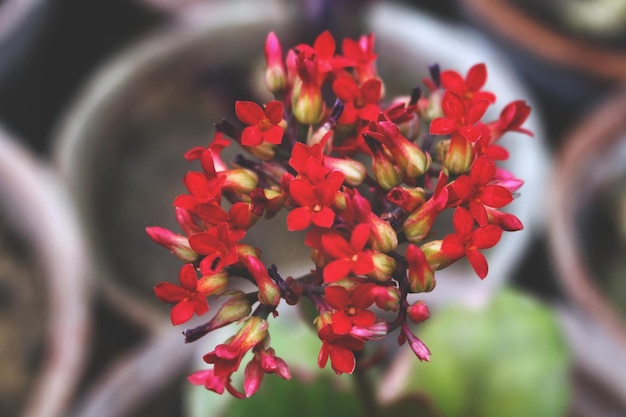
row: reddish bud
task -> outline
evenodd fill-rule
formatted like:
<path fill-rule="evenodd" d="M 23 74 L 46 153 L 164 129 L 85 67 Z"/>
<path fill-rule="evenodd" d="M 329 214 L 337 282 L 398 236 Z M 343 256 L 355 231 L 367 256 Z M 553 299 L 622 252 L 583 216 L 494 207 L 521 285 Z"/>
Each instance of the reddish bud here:
<path fill-rule="evenodd" d="M 413 322 L 417 324 L 422 322 L 426 320 L 430 317 L 430 313 L 428 308 L 425 302 L 420 300 L 421 301 L 417 301 L 407 308 L 407 312 L 408 316 Z"/>
<path fill-rule="evenodd" d="M 258 185 L 258 177 L 256 173 L 250 170 L 242 168 L 238 168 L 225 171 L 223 174 L 225 176 L 225 180 L 223 184 L 223 190 L 231 191 L 244 194 L 248 194 Z"/>
<path fill-rule="evenodd" d="M 370 227 L 370 233 L 369 242 L 373 250 L 384 253 L 388 253 L 394 251 L 398 245 L 398 239 L 397 234 L 389 222 L 370 212 L 367 219 L 367 223 Z"/>
<path fill-rule="evenodd" d="M 198 257 L 198 255 L 189 245 L 187 237 L 174 233 L 167 229 L 155 226 L 146 228 L 146 231 L 151 239 L 156 243 L 168 249 L 179 259 L 184 262 L 190 263 L 195 261 Z"/>
<path fill-rule="evenodd" d="M 457 174 L 462 174 L 468 172 L 474 159 L 472 143 L 463 136 L 455 133 L 449 141 L 444 141 L 440 150 L 443 154 L 441 158 L 444 166 L 448 173 Z"/>
<path fill-rule="evenodd" d="M 371 257 L 374 265 L 374 268 L 372 272 L 365 275 L 380 282 L 385 282 L 391 280 L 391 275 L 396 268 L 397 264 L 394 258 L 379 252 L 373 252 Z"/>
<path fill-rule="evenodd" d="M 425 238 L 431 229 L 433 224 L 436 219 L 446 206 L 448 198 L 448 192 L 445 186 L 437 192 L 425 203 L 409 215 L 403 224 L 403 230 L 408 241 L 414 243 L 419 243 Z"/>
<path fill-rule="evenodd" d="M 403 209 L 403 211 L 408 213 L 412 212 L 419 207 L 426 201 L 424 189 L 420 187 L 409 188 L 400 186 L 398 186 L 391 189 L 386 196 L 387 200 Z"/>
<path fill-rule="evenodd" d="M 323 114 L 323 102 L 321 90 L 315 86 L 305 85 L 301 79 L 297 78 L 292 93 L 292 112 L 298 122 L 307 125 L 311 125 L 319 122 Z"/>
<path fill-rule="evenodd" d="M 248 269 L 254 278 L 259 290 L 258 298 L 261 303 L 276 307 L 281 299 L 280 290 L 275 282 L 271 278 L 268 273 L 267 269 L 257 257 L 249 256 L 246 259 Z"/>
<path fill-rule="evenodd" d="M 423 253 L 428 263 L 431 267 L 433 271 L 439 270 L 445 268 L 454 262 L 456 259 L 448 256 L 441 250 L 442 240 L 435 240 L 424 243 L 420 247 L 420 249 Z"/>
<path fill-rule="evenodd" d="M 345 178 L 344 179 L 345 183 L 350 186 L 357 186 L 363 183 L 367 174 L 367 171 L 364 165 L 360 162 L 352 159 L 344 158 L 337 158 L 326 156 L 324 158 L 324 166 L 329 169 L 339 171 L 344 174 Z"/>
<path fill-rule="evenodd" d="M 265 81 L 269 90 L 274 93 L 280 93 L 286 88 L 286 70 L 283 61 L 282 49 L 279 41 L 274 32 L 270 32 L 266 39 L 264 52 L 267 66 L 265 74 Z"/>
<path fill-rule="evenodd" d="M 436 283 L 433 271 L 425 255 L 419 247 L 409 244 L 406 251 L 406 259 L 408 266 L 408 279 L 411 292 L 417 293 L 424 292 L 429 292 L 433 290 Z"/>
<path fill-rule="evenodd" d="M 386 311 L 398 311 L 401 294 L 399 289 L 395 287 L 390 287 L 377 285 L 371 289 L 370 293 L 372 296 L 376 305 L 380 308 Z"/>

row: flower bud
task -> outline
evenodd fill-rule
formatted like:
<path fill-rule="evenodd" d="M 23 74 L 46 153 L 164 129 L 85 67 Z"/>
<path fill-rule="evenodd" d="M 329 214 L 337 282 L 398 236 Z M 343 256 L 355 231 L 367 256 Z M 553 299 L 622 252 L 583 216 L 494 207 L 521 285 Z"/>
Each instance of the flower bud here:
<path fill-rule="evenodd" d="M 430 313 L 428 308 L 425 302 L 420 300 L 421 301 L 417 301 L 407 308 L 407 312 L 408 316 L 413 322 L 417 324 L 422 322 L 426 320 L 430 317 Z"/>
<path fill-rule="evenodd" d="M 251 256 L 246 257 L 247 264 L 247 268 L 254 278 L 259 290 L 258 298 L 261 303 L 272 306 L 277 306 L 280 300 L 281 296 L 279 287 L 270 277 L 267 270 L 261 261 L 257 257 Z"/>
<path fill-rule="evenodd" d="M 377 285 L 371 289 L 370 293 L 372 296 L 377 307 L 378 307 L 386 311 L 399 311 L 399 304 L 401 296 L 399 288 Z"/>
<path fill-rule="evenodd" d="M 352 186 L 357 186 L 363 183 L 367 174 L 367 171 L 365 167 L 361 162 L 347 158 L 337 158 L 326 156 L 324 156 L 324 166 L 332 170 L 340 171 L 344 174 L 345 178 L 344 180 L 347 185 Z"/>
<path fill-rule="evenodd" d="M 420 187 L 408 187 L 398 186 L 391 189 L 386 196 L 387 200 L 401 208 L 404 212 L 408 213 L 412 212 L 419 207 L 426 201 L 424 189 Z"/>
<path fill-rule="evenodd" d="M 374 265 L 374 270 L 370 273 L 365 275 L 378 281 L 383 282 L 389 281 L 391 279 L 391 275 L 396 268 L 397 264 L 394 258 L 379 252 L 372 252 L 372 258 Z"/>
<path fill-rule="evenodd" d="M 275 145 L 268 142 L 264 142 L 256 146 L 242 146 L 243 148 L 254 156 L 258 158 L 263 161 L 269 161 L 273 159 L 275 155 L 274 149 Z"/>
<path fill-rule="evenodd" d="M 444 115 L 441 104 L 442 100 L 442 90 L 438 89 L 431 92 L 427 98 L 420 98 L 418 102 L 418 109 L 420 114 L 427 120 L 433 120 L 440 117 L 444 117 Z"/>
<path fill-rule="evenodd" d="M 408 267 L 408 278 L 410 290 L 415 293 L 425 292 L 429 292 L 433 290 L 436 283 L 433 271 L 425 255 L 419 247 L 409 244 L 405 254 Z"/>
<path fill-rule="evenodd" d="M 286 72 L 282 57 L 282 49 L 279 41 L 274 32 L 270 32 L 266 39 L 264 51 L 267 66 L 265 76 L 265 81 L 268 88 L 274 94 L 280 93 L 286 88 Z"/>
<path fill-rule="evenodd" d="M 373 250 L 379 252 L 388 253 L 394 251 L 398 245 L 398 238 L 396 233 L 392 226 L 387 221 L 382 219 L 375 214 L 370 212 L 367 221 L 370 227 L 370 233 L 369 242 L 371 245 Z"/>
<path fill-rule="evenodd" d="M 325 311 L 315 318 L 314 323 L 315 324 L 318 331 L 318 332 L 323 328 L 326 326 L 332 326 L 332 321 L 333 311 Z"/>
<path fill-rule="evenodd" d="M 261 256 L 261 250 L 249 244 L 245 244 L 239 243 L 236 248 L 238 259 L 238 265 L 246 267 L 247 265 L 247 257 L 250 256 L 257 258 Z"/>
<path fill-rule="evenodd" d="M 484 206 L 486 211 L 489 224 L 494 224 L 498 226 L 505 231 L 517 231 L 523 229 L 523 224 L 517 217 L 512 214 L 503 212 L 491 207 Z"/>
<path fill-rule="evenodd" d="M 431 267 L 433 271 L 439 270 L 445 268 L 451 264 L 457 259 L 451 258 L 443 253 L 441 249 L 442 240 L 434 240 L 425 243 L 420 246 L 420 248 L 424 255 L 428 263 Z"/>
<path fill-rule="evenodd" d="M 243 352 L 247 351 L 263 341 L 268 336 L 268 325 L 267 321 L 257 316 L 253 316 L 245 320 L 243 325 L 241 328 L 228 343 L 228 345 L 235 346 L 237 347 L 238 351 Z"/>
<path fill-rule="evenodd" d="M 251 313 L 251 308 L 252 304 L 250 300 L 249 296 L 240 291 L 232 291 L 229 293 L 233 294 L 230 299 L 223 303 L 221 307 L 209 322 L 195 328 L 184 331 L 185 339 L 185 343 L 189 343 L 194 341 L 212 331 L 223 327 L 239 320 L 247 316 Z"/>
<path fill-rule="evenodd" d="M 315 86 L 309 84 L 305 85 L 301 79 L 297 77 L 292 94 L 292 112 L 298 122 L 307 125 L 311 125 L 320 121 L 323 113 L 323 103 L 321 90 Z"/>
<path fill-rule="evenodd" d="M 223 187 L 224 190 L 238 192 L 236 193 L 249 194 L 258 185 L 258 177 L 255 172 L 244 168 L 237 168 L 235 169 L 227 170 L 222 174 L 226 177 Z"/>
<path fill-rule="evenodd" d="M 378 152 L 373 154 L 372 161 L 372 170 L 376 181 L 383 190 L 388 190 L 400 184 L 402 181 L 398 168 L 394 165 L 392 160 L 383 152 Z"/>
<path fill-rule="evenodd" d="M 442 158 L 442 162 L 448 173 L 455 174 L 462 174 L 469 171 L 474 158 L 472 143 L 460 134 L 454 134 L 449 142 L 444 144 L 441 149 L 443 153 Z"/>
<path fill-rule="evenodd" d="M 350 335 L 364 339 L 369 340 L 379 340 L 385 337 L 389 333 L 389 328 L 386 322 L 382 321 L 376 321 L 376 322 L 366 327 L 359 326 L 357 325 L 353 326 L 349 333 Z"/>
<path fill-rule="evenodd" d="M 422 361 L 430 361 L 430 351 L 426 345 L 416 336 L 412 333 L 405 322 L 403 322 L 401 327 L 401 331 L 398 337 L 398 342 L 401 346 L 407 340 L 411 349 L 417 357 L 419 359 Z"/>
<path fill-rule="evenodd" d="M 220 273 L 202 276 L 198 281 L 197 286 L 197 291 L 203 293 L 208 297 L 220 294 L 226 290 L 228 283 L 228 275 L 226 271 L 221 271 Z"/>
<path fill-rule="evenodd" d="M 446 205 L 448 198 L 448 193 L 447 188 L 443 187 L 436 193 L 425 203 L 409 215 L 403 224 L 403 229 L 406 239 L 412 243 L 418 243 L 424 239 L 431 229 L 434 222 Z"/>
<path fill-rule="evenodd" d="M 187 263 L 192 263 L 198 258 L 198 254 L 190 247 L 187 237 L 175 233 L 165 228 L 155 226 L 146 228 L 146 231 L 151 239 L 156 243 L 168 249 L 180 260 Z"/>
<path fill-rule="evenodd" d="M 187 210 L 183 208 L 179 207 L 175 207 L 175 213 L 177 221 L 184 233 L 188 236 L 195 233 L 204 231 L 194 220 L 194 216 Z"/>

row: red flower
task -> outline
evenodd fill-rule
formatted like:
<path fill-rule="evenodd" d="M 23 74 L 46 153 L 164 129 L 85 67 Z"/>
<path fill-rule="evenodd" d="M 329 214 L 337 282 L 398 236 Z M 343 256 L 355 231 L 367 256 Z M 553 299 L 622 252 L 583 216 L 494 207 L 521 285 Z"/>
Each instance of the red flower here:
<path fill-rule="evenodd" d="M 270 348 L 266 350 L 261 347 L 261 345 L 257 345 L 253 350 L 254 354 L 253 358 L 248 364 L 245 369 L 244 382 L 244 390 L 246 397 L 252 396 L 259 388 L 265 374 L 275 373 L 285 380 L 291 379 L 291 374 L 285 361 L 275 355 L 274 349 Z"/>
<path fill-rule="evenodd" d="M 477 158 L 473 164 L 469 174 L 460 176 L 453 182 L 449 185 L 452 200 L 459 200 L 457 204 L 467 204 L 471 213 L 480 225 L 485 225 L 488 221 L 485 206 L 496 208 L 500 208 L 510 203 L 513 199 L 511 192 L 506 188 L 500 185 L 490 184 L 494 178 L 496 171 L 496 167 L 493 161 L 484 155 Z"/>
<path fill-rule="evenodd" d="M 492 130 L 493 141 L 498 140 L 505 132 L 512 131 L 522 133 L 533 136 L 532 132 L 526 129 L 521 126 L 529 116 L 531 109 L 524 100 L 517 100 L 506 105 L 502 111 L 498 120 L 487 125 Z"/>
<path fill-rule="evenodd" d="M 230 141 L 228 139 L 224 138 L 222 132 L 217 132 L 214 137 L 212 142 L 206 147 L 197 146 L 191 149 L 184 154 L 186 160 L 191 161 L 199 159 L 201 161 L 201 165 L 206 173 L 213 174 L 217 172 L 225 171 L 227 167 L 221 157 L 222 150 L 230 145 Z"/>
<path fill-rule="evenodd" d="M 206 231 L 194 234 L 189 237 L 189 244 L 197 253 L 202 254 L 207 256 L 200 262 L 200 268 L 203 274 L 207 273 L 220 271 L 227 266 L 234 264 L 238 261 L 237 244 L 245 235 L 245 231 L 241 230 L 230 230 L 228 223 L 221 223 Z"/>
<path fill-rule="evenodd" d="M 322 164 L 324 160 L 322 150 L 322 146 L 319 142 L 310 146 L 297 141 L 291 151 L 291 156 L 288 162 L 291 167 L 299 174 L 305 175 L 308 158 L 312 158 Z"/>
<path fill-rule="evenodd" d="M 376 79 L 377 77 L 376 67 L 375 63 L 377 56 L 374 52 L 374 46 L 375 40 L 373 32 L 372 34 L 362 36 L 357 40 L 347 38 L 342 41 L 342 51 L 345 58 L 353 62 L 356 77 L 359 82 L 363 82 L 370 79 Z"/>
<path fill-rule="evenodd" d="M 237 101 L 235 107 L 236 114 L 239 120 L 248 125 L 242 132 L 241 141 L 242 145 L 247 146 L 257 146 L 265 142 L 276 144 L 280 144 L 282 140 L 284 129 L 280 125 L 283 118 L 283 103 L 274 99 L 268 103 L 263 110 L 257 103 L 249 101 Z"/>
<path fill-rule="evenodd" d="M 222 188 L 226 178 L 221 176 L 210 179 L 204 174 L 200 172 L 188 172 L 184 178 L 184 182 L 189 194 L 180 195 L 176 197 L 173 203 L 174 207 L 182 208 L 196 214 L 201 207 L 206 205 L 219 206 L 221 197 Z"/>
<path fill-rule="evenodd" d="M 368 224 L 359 224 L 353 230 L 349 242 L 340 235 L 335 233 L 330 233 L 322 235 L 321 242 L 323 250 L 334 260 L 327 264 L 324 268 L 323 276 L 326 283 L 334 282 L 348 276 L 351 272 L 357 275 L 362 275 L 370 273 L 374 271 L 374 263 L 371 250 L 364 250 L 369 238 L 370 230 Z"/>
<path fill-rule="evenodd" d="M 465 79 L 456 71 L 449 70 L 441 72 L 441 83 L 444 88 L 453 92 L 465 100 L 472 102 L 482 100 L 486 100 L 490 103 L 494 103 L 496 99 L 495 94 L 485 91 L 481 91 L 487 79 L 487 70 L 484 62 L 473 66 L 469 69 Z"/>
<path fill-rule="evenodd" d="M 179 278 L 180 286 L 167 282 L 163 282 L 156 285 L 154 289 L 155 295 L 162 301 L 168 303 L 176 303 L 170 312 L 170 317 L 173 325 L 181 324 L 186 322 L 192 317 L 194 313 L 200 316 L 209 311 L 209 307 L 206 298 L 211 295 L 217 294 L 221 292 L 226 288 L 227 280 L 226 274 L 217 274 L 209 276 L 205 276 L 198 280 L 194 267 L 190 264 L 185 264 L 180 270 Z"/>
<path fill-rule="evenodd" d="M 214 369 L 203 370 L 197 371 L 187 377 L 189 382 L 194 385 L 202 385 L 208 390 L 210 390 L 218 394 L 223 394 L 225 389 L 226 389 L 238 398 L 243 398 L 244 396 L 237 392 L 232 386 L 230 382 L 230 375 L 223 375 L 219 376 L 215 375 Z"/>
<path fill-rule="evenodd" d="M 479 100 L 470 104 L 466 104 L 463 99 L 456 94 L 450 91 L 446 91 L 442 98 L 442 108 L 444 116 L 433 120 L 430 125 L 430 133 L 437 135 L 448 135 L 457 132 L 472 142 L 476 142 L 481 136 L 481 129 L 474 125 L 483 117 L 489 105 L 488 100 Z"/>
<path fill-rule="evenodd" d="M 352 77 L 340 77 L 333 82 L 333 91 L 337 97 L 346 104 L 338 120 L 339 124 L 351 124 L 356 123 L 358 119 L 368 121 L 375 120 L 381 111 L 379 104 L 382 93 L 382 83 L 376 79 L 370 79 L 366 81 L 359 87 L 356 82 Z"/>
<path fill-rule="evenodd" d="M 324 368 L 330 358 L 332 368 L 336 374 L 346 373 L 351 374 L 354 370 L 356 366 L 356 361 L 353 352 L 362 350 L 365 342 L 361 339 L 348 334 L 342 335 L 337 334 L 332 330 L 332 325 L 329 324 L 322 327 L 318 332 L 318 336 L 322 341 L 322 345 L 318 357 L 318 364 L 320 368 Z"/>
<path fill-rule="evenodd" d="M 479 249 L 486 249 L 495 245 L 500 239 L 502 233 L 502 229 L 496 225 L 490 224 L 474 229 L 474 220 L 469 211 L 461 207 L 456 207 L 453 217 L 453 222 L 456 233 L 445 236 L 442 243 L 441 248 L 442 252 L 448 257 L 454 259 L 459 259 L 466 256 L 474 270 L 481 279 L 485 278 L 488 272 L 488 265 L 486 259 Z"/>
<path fill-rule="evenodd" d="M 311 223 L 317 226 L 325 228 L 331 228 L 335 218 L 335 213 L 332 209 L 339 186 L 336 181 L 326 180 L 314 185 L 305 179 L 296 178 L 289 184 L 289 195 L 299 207 L 297 207 L 290 211 L 287 217 L 287 222 L 288 230 L 292 231 L 303 230 L 309 227 Z"/>
<path fill-rule="evenodd" d="M 251 349 L 263 341 L 266 337 L 268 333 L 268 324 L 264 319 L 257 317 L 252 317 L 245 321 L 240 330 L 226 343 L 217 345 L 214 351 L 208 353 L 203 357 L 204 361 L 210 364 L 214 364 L 213 373 L 216 377 L 229 377 L 238 369 L 244 355 Z"/>
<path fill-rule="evenodd" d="M 332 328 L 334 333 L 339 334 L 349 334 L 353 326 L 366 327 L 372 325 L 376 319 L 375 314 L 367 309 L 373 304 L 374 299 L 370 293 L 375 284 L 371 283 L 362 283 L 350 292 L 345 287 L 334 285 L 325 288 L 325 296 L 326 300 L 331 307 L 335 309 L 332 316 Z"/>

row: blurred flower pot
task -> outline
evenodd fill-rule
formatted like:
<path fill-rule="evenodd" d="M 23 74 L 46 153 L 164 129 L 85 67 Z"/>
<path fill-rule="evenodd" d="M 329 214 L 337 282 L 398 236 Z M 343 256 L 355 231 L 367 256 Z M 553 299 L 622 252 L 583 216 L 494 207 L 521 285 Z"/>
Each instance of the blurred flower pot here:
<path fill-rule="evenodd" d="M 181 156 L 187 149 L 208 143 L 214 131 L 213 124 L 225 118 L 235 120 L 233 104 L 236 99 L 263 100 L 263 47 L 266 34 L 272 30 L 290 44 L 296 42 L 288 36 L 298 23 L 281 2 L 219 3 L 188 20 L 180 21 L 127 50 L 97 74 L 69 112 L 56 137 L 55 160 L 71 185 L 94 250 L 100 286 L 112 304 L 126 312 L 131 319 L 156 327 L 167 321 L 167 309 L 154 297 L 152 289 L 156 283 L 177 276 L 179 263 L 173 256 L 168 256 L 146 236 L 145 227 L 159 225 L 177 230 L 170 202 L 184 191 L 182 176 L 191 166 Z M 364 31 L 377 34 L 376 48 L 385 66 L 379 68 L 382 76 L 395 81 L 387 87 L 390 96 L 410 91 L 427 73 L 427 66 L 433 62 L 464 72 L 476 62 L 486 62 L 490 72 L 487 89 L 499 92 L 499 106 L 520 98 L 533 102 L 497 53 L 483 45 L 474 33 L 435 21 L 410 9 L 381 3 L 367 12 Z M 461 263 L 441 272 L 437 291 L 429 302 L 434 305 L 466 300 L 478 302 L 507 280 L 516 266 L 516 262 L 540 226 L 542 214 L 535 202 L 542 199 L 542 182 L 546 172 L 547 158 L 539 116 L 535 113 L 526 125 L 537 135 L 533 139 L 512 135 L 504 144 L 514 156 L 506 167 L 526 182 L 521 192 L 528 195 L 511 205 L 511 210 L 525 223 L 525 230 L 503 238 L 497 248 L 487 252 L 491 276 L 483 282 L 477 279 L 468 264 Z M 264 247 L 264 257 L 279 265 L 286 276 L 308 272 L 311 264 L 308 249 L 303 245 L 289 244 L 302 237 L 286 231 L 283 217 L 278 217 L 259 228 L 252 244 Z"/>
<path fill-rule="evenodd" d="M 613 40 L 602 39 L 598 36 L 584 35 L 567 26 L 564 16 L 577 13 L 584 17 L 590 17 L 592 13 L 579 13 L 571 9 L 587 7 L 593 3 L 601 4 L 602 0 L 583 2 L 554 0 L 550 1 L 522 0 L 461 0 L 461 4 L 467 18 L 508 54 L 522 74 L 545 96 L 550 108 L 554 108 L 563 113 L 570 111 L 581 112 L 593 101 L 617 84 L 626 81 L 626 53 L 623 27 L 625 23 L 618 24 Z M 605 18 L 614 20 L 620 16 L 604 13 Z M 622 2 L 616 6 L 625 9 Z M 608 22 L 603 27 L 608 28 Z"/>
<path fill-rule="evenodd" d="M 567 322 L 582 365 L 590 374 L 598 378 L 626 404 L 626 289 L 624 278 L 626 274 L 625 258 L 626 248 L 626 121 L 626 91 L 622 90 L 607 99 L 575 127 L 565 140 L 556 160 L 555 175 L 551 184 L 549 201 L 550 217 L 548 229 L 553 258 L 558 276 L 569 300 L 579 313 Z"/>
<path fill-rule="evenodd" d="M 87 262 L 83 238 L 67 191 L 54 171 L 33 156 L 2 128 L 0 129 L 0 367 L 2 374 L 0 385 L 0 414 L 30 417 L 60 417 L 65 411 L 76 390 L 82 372 L 88 346 L 89 300 L 86 278 Z"/>

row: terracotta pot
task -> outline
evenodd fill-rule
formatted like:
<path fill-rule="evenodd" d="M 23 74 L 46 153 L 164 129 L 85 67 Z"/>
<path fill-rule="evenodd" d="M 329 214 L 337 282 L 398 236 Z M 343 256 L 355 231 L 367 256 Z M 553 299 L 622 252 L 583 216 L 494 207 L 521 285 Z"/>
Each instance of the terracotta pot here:
<path fill-rule="evenodd" d="M 167 309 L 153 297 L 152 288 L 159 281 L 176 279 L 180 262 L 148 239 L 144 230 L 146 226 L 158 225 L 177 230 L 171 202 L 176 195 L 184 192 L 182 176 L 193 167 L 181 157 L 191 147 L 208 143 L 213 133 L 213 123 L 228 118 L 235 121 L 233 104 L 236 99 L 268 100 L 262 83 L 263 45 L 267 32 L 275 30 L 285 45 L 295 44 L 297 40 L 289 36 L 298 22 L 280 2 L 223 3 L 218 2 L 195 15 L 192 20 L 177 21 L 167 28 L 122 53 L 95 76 L 70 110 L 56 135 L 55 160 L 71 184 L 94 246 L 99 284 L 111 302 L 127 313 L 128 317 L 150 326 L 167 323 Z M 498 92 L 500 106 L 518 98 L 532 100 L 497 53 L 484 47 L 474 32 L 437 22 L 406 7 L 381 4 L 368 10 L 364 32 L 376 32 L 382 77 L 390 80 L 388 90 L 390 95 L 408 92 L 427 75 L 427 66 L 434 62 L 463 72 L 478 61 L 486 62 L 490 70 L 489 90 Z M 527 182 L 521 190 L 525 197 L 511 204 L 511 209 L 526 225 L 525 231 L 505 235 L 497 248 L 488 254 L 491 272 L 489 278 L 481 283 L 467 265 L 462 263 L 441 272 L 437 291 L 432 296 L 432 304 L 482 299 L 508 279 L 525 249 L 540 226 L 542 213 L 534 202 L 541 200 L 547 160 L 539 114 L 535 113 L 526 125 L 537 134 L 533 139 L 512 136 L 503 141 L 513 156 L 506 166 Z M 302 235 L 285 232 L 284 216 L 255 229 L 251 237 L 263 249 L 265 257 L 280 266 L 285 275 L 307 272 L 310 267 L 309 252 L 301 243 Z M 267 243 L 267 236 L 272 236 L 272 242 L 285 241 L 284 246 Z M 499 106 L 492 116 L 497 117 Z"/>
<path fill-rule="evenodd" d="M 54 171 L 32 155 L 0 126 L 0 222 L 3 226 L 2 235 L 2 250 L 14 255 L 10 259 L 2 258 L 2 296 L 7 298 L 3 302 L 1 317 L 3 378 L 9 385 L 2 384 L 3 390 L 11 388 L 10 394 L 14 397 L 2 402 L 21 401 L 19 415 L 30 417 L 58 417 L 62 415 L 75 391 L 82 372 L 88 346 L 89 296 L 86 279 L 87 259 L 82 232 L 77 223 L 74 208 L 64 186 Z M 21 243 L 20 247 L 15 247 L 15 242 Z"/>
<path fill-rule="evenodd" d="M 574 346 L 581 358 L 582 363 L 591 373 L 604 379 L 626 404 L 626 314 L 624 310 L 624 289 L 609 286 L 612 281 L 614 286 L 624 280 L 624 251 L 626 247 L 626 237 L 624 233 L 626 184 L 626 167 L 623 162 L 626 152 L 626 90 L 622 90 L 608 98 L 572 130 L 565 140 L 556 160 L 555 173 L 551 183 L 549 198 L 550 221 L 548 227 L 552 258 L 561 284 L 569 300 L 580 312 L 577 320 L 570 320 L 570 330 L 577 340 Z M 590 356 L 590 350 L 598 352 Z"/>

